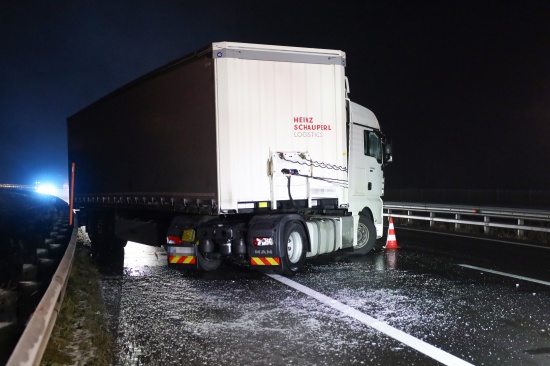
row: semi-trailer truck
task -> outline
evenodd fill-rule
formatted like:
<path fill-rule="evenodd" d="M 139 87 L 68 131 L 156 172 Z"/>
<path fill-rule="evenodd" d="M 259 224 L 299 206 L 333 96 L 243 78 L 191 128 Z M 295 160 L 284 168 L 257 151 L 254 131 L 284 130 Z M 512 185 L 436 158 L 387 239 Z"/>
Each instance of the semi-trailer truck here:
<path fill-rule="evenodd" d="M 166 247 L 168 264 L 185 269 L 214 270 L 226 259 L 241 261 L 256 269 L 288 274 L 299 271 L 307 258 L 344 250 L 366 255 L 382 235 L 382 201 L 385 167 L 392 159 L 391 144 L 381 131 L 378 120 L 371 111 L 349 99 L 350 88 L 345 74 L 346 54 L 338 50 L 293 47 L 227 42 L 217 42 L 159 68 L 123 86 L 68 118 L 68 151 L 70 170 L 74 175 L 73 204 L 89 234 L 94 255 L 111 256 L 129 241 Z"/>

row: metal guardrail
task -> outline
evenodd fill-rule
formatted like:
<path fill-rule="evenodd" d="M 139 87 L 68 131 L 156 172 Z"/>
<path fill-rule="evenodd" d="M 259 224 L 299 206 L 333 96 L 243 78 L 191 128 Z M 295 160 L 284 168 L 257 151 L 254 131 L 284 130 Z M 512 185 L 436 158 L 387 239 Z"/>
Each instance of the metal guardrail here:
<path fill-rule="evenodd" d="M 63 300 L 76 247 L 78 227 L 76 216 L 70 241 L 65 253 L 57 269 L 47 290 L 30 319 L 11 356 L 6 366 L 27 365 L 39 365 L 51 335 L 52 330 L 54 326 Z"/>
<path fill-rule="evenodd" d="M 430 226 L 434 226 L 435 222 L 454 223 L 457 230 L 462 225 L 466 225 L 483 226 L 485 234 L 489 234 L 491 228 L 502 228 L 515 230 L 518 237 L 523 237 L 526 230 L 527 231 L 550 232 L 550 211 L 543 210 L 516 208 L 484 207 L 472 206 L 393 202 L 384 202 L 384 216 L 390 216 L 394 218 L 404 218 L 408 220 L 422 220 L 430 222 Z"/>

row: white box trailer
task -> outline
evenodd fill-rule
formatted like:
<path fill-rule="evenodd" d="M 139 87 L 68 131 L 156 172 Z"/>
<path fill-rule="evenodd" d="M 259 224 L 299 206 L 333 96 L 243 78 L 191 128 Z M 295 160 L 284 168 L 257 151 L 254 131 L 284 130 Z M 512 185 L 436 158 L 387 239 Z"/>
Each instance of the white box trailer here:
<path fill-rule="evenodd" d="M 169 264 L 211 270 L 227 257 L 244 259 L 254 266 L 282 272 L 298 271 L 305 258 L 347 248 L 364 253 L 372 248 L 375 238 L 382 236 L 382 214 L 383 166 L 391 160 L 389 147 L 372 112 L 350 101 L 345 73 L 345 52 L 334 50 L 218 42 L 165 66 L 117 90 L 68 119 L 69 161 L 76 164 L 75 205 L 83 214 L 98 253 L 130 240 L 156 245 L 168 238 Z"/>
<path fill-rule="evenodd" d="M 240 204 L 247 202 L 269 201 L 274 208 L 274 201 L 288 199 L 287 180 L 280 170 L 273 171 L 267 164 L 277 152 L 307 152 L 310 158 L 330 166 L 342 167 L 342 169 L 324 169 L 307 165 L 300 166 L 310 170 L 307 175 L 316 174 L 323 178 L 345 181 L 347 164 L 345 82 L 344 68 L 345 53 L 337 51 L 227 43 L 213 44 L 216 80 L 217 126 L 217 151 L 219 159 L 219 187 L 220 209 L 238 209 Z M 292 185 L 293 199 L 338 197 L 345 204 L 343 185 L 338 186 L 325 181 L 296 177 Z M 281 161 L 274 159 L 273 164 L 284 166 Z"/>

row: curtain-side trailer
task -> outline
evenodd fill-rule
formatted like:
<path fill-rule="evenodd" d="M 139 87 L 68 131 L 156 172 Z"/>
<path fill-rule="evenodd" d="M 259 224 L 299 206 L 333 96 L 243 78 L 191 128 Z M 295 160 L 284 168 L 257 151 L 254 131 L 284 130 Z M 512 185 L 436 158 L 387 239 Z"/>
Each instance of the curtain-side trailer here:
<path fill-rule="evenodd" d="M 226 257 L 246 261 L 251 267 L 289 274 L 300 269 L 306 258 L 345 249 L 364 254 L 371 250 L 382 233 L 383 168 L 391 159 L 391 145 L 387 142 L 373 113 L 349 100 L 345 52 L 334 50 L 219 42 L 179 59 L 124 86 L 68 118 L 69 164 L 75 163 L 74 207 L 79 210 L 91 239 L 94 255 L 107 256 L 123 247 L 127 241 L 166 246 L 169 265 L 206 270 L 215 270 Z"/>

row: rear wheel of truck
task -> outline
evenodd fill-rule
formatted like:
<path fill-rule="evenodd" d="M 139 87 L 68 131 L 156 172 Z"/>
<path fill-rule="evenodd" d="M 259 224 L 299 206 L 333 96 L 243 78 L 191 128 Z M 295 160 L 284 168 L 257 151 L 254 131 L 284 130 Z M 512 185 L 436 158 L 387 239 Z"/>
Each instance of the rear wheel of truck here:
<path fill-rule="evenodd" d="M 208 254 L 202 253 L 198 251 L 197 254 L 198 268 L 204 271 L 211 271 L 215 270 L 220 266 L 221 262 L 221 258 L 216 258 L 212 253 Z"/>
<path fill-rule="evenodd" d="M 91 244 L 91 249 L 92 255 L 95 259 L 100 258 L 104 256 L 107 248 L 109 237 L 110 226 L 108 221 L 104 215 L 98 215 L 93 217 L 92 223 L 93 229 L 90 234 Z"/>
<path fill-rule="evenodd" d="M 290 221 L 285 227 L 285 231 L 281 245 L 281 249 L 285 254 L 282 259 L 283 263 L 283 274 L 292 274 L 297 272 L 302 269 L 305 263 L 307 248 L 307 240 L 305 231 L 303 225 L 298 221 Z"/>
<path fill-rule="evenodd" d="M 124 262 L 124 248 L 128 241 L 116 237 L 114 231 L 114 219 L 109 215 L 103 214 L 96 217 L 94 221 L 94 227 L 93 234 L 91 237 L 91 247 L 92 257 L 97 260 L 103 265 L 108 265 L 117 270 L 122 269 Z"/>
<path fill-rule="evenodd" d="M 364 215 L 359 215 L 359 222 L 357 232 L 357 246 L 353 247 L 354 249 L 354 254 L 358 254 L 362 255 L 366 254 L 372 250 L 376 242 L 376 228 L 373 221 L 368 217 Z"/>

